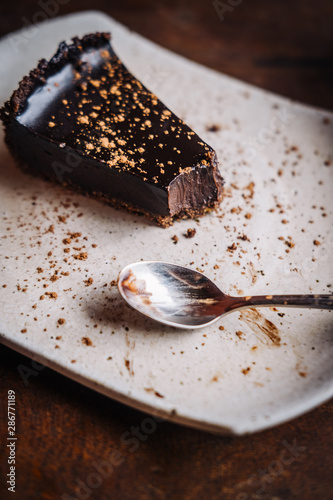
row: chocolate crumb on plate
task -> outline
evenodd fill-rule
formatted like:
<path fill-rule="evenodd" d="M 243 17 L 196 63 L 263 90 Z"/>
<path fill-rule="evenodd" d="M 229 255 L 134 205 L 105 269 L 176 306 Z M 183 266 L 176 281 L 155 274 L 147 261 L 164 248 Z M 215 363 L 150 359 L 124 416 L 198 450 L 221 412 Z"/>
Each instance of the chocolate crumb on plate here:
<path fill-rule="evenodd" d="M 185 235 L 186 238 L 192 238 L 194 237 L 196 233 L 196 229 L 194 228 L 191 228 L 187 229 L 187 231 Z"/>

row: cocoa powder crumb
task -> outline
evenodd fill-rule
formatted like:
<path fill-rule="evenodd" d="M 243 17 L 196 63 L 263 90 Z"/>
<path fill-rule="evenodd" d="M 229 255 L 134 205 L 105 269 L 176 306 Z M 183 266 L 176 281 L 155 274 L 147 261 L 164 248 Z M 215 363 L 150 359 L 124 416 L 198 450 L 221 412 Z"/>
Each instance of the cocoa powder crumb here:
<path fill-rule="evenodd" d="M 82 339 L 81 339 L 84 345 L 88 346 L 92 346 L 92 342 L 89 337 L 82 337 Z"/>
<path fill-rule="evenodd" d="M 287 240 L 284 242 L 289 248 L 293 248 L 295 245 L 295 244 L 289 237 L 289 240 Z"/>
<path fill-rule="evenodd" d="M 73 257 L 77 260 L 85 260 L 89 257 L 88 256 L 87 252 L 81 252 L 78 254 L 74 254 Z"/>
<path fill-rule="evenodd" d="M 207 126 L 207 131 L 210 132 L 218 132 L 221 128 L 221 126 L 217 124 L 213 124 L 209 126 Z"/>
<path fill-rule="evenodd" d="M 236 238 L 239 239 L 243 241 L 250 241 L 250 239 L 244 234 L 241 235 Z"/>
<path fill-rule="evenodd" d="M 187 229 L 187 231 L 185 235 L 186 238 L 192 238 L 194 237 L 196 233 L 196 229 L 194 228 L 191 228 Z"/>
<path fill-rule="evenodd" d="M 236 250 L 237 248 L 237 246 L 235 242 L 233 243 L 231 243 L 233 244 L 227 247 L 227 251 L 232 252 Z"/>
<path fill-rule="evenodd" d="M 82 233 L 80 232 L 68 232 L 67 234 L 69 235 L 71 239 L 76 239 L 82 236 Z"/>

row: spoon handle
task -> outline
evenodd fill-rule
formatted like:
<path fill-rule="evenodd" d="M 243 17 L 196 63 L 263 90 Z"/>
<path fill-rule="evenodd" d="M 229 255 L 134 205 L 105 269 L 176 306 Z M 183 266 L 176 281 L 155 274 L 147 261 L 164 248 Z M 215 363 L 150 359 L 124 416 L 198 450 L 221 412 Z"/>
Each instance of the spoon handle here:
<path fill-rule="evenodd" d="M 319 295 L 265 295 L 242 297 L 242 304 L 238 307 L 268 306 L 299 307 L 323 309 L 333 309 L 333 294 L 323 294 Z"/>

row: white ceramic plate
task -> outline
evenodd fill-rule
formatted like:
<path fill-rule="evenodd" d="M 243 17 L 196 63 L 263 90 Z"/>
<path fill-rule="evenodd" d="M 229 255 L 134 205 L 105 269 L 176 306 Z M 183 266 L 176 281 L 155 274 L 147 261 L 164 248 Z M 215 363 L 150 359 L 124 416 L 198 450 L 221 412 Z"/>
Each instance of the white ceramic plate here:
<path fill-rule="evenodd" d="M 0 41 L 0 101 L 7 99 L 21 77 L 36 65 L 38 58 L 52 56 L 60 40 L 98 30 L 112 31 L 115 50 L 129 69 L 217 150 L 222 174 L 226 179 L 227 195 L 219 211 L 197 221 L 181 221 L 163 230 L 141 217 L 128 214 L 23 173 L 15 166 L 1 138 L 0 153 L 1 246 L 0 329 L 3 343 L 82 383 L 131 406 L 191 426 L 214 431 L 241 434 L 267 428 L 299 415 L 329 398 L 333 391 L 333 358 L 332 315 L 329 311 L 298 309 L 261 310 L 236 312 L 203 330 L 179 330 L 160 326 L 142 317 L 125 305 L 113 283 L 122 267 L 136 260 L 165 260 L 202 270 L 229 294 L 294 293 L 328 293 L 333 282 L 332 264 L 332 114 L 291 102 L 200 66 L 158 47 L 100 13 L 87 12 L 51 20 L 28 31 L 14 34 Z M 62 243 L 69 233 L 82 233 L 68 245 Z M 197 233 L 193 239 L 185 238 L 186 229 L 195 227 Z M 81 251 L 87 252 L 87 260 L 73 258 Z M 176 245 L 172 239 L 175 234 L 180 239 Z"/>

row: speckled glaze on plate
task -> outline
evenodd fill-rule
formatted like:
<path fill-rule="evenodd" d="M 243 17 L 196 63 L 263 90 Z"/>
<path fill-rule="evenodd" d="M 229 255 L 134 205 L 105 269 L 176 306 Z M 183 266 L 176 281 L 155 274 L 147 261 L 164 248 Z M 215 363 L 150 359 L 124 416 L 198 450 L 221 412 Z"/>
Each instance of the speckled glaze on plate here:
<path fill-rule="evenodd" d="M 137 260 L 165 260 L 204 271 L 225 292 L 231 294 L 328 293 L 333 285 L 332 236 L 333 117 L 331 113 L 297 104 L 202 67 L 156 46 L 99 12 L 87 12 L 50 21 L 29 32 L 16 33 L 0 41 L 0 101 L 7 99 L 21 77 L 33 67 L 41 57 L 50 58 L 60 40 L 95 31 L 111 31 L 116 52 L 130 70 L 217 151 L 221 172 L 226 181 L 226 196 L 219 211 L 196 221 L 181 221 L 164 230 L 143 217 L 120 211 L 24 173 L 14 164 L 1 137 L 0 150 L 0 181 L 1 221 L 0 330 L 3 343 L 86 385 L 129 405 L 160 417 L 209 431 L 241 434 L 261 430 L 297 416 L 331 397 L 333 392 L 333 332 L 331 312 L 301 309 L 269 309 L 245 310 L 231 314 L 203 330 L 179 330 L 159 325 L 141 316 L 126 305 L 118 293 L 115 282 L 122 267 Z M 197 230 L 192 238 L 186 237 L 187 229 Z"/>

